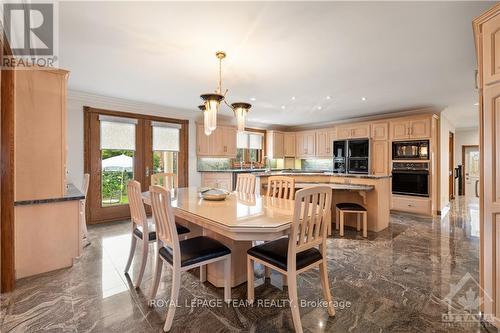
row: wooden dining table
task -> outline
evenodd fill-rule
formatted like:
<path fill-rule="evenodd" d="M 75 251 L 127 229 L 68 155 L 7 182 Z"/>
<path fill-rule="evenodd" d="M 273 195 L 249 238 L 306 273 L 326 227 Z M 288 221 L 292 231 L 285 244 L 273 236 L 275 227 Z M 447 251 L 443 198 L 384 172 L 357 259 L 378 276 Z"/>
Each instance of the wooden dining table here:
<path fill-rule="evenodd" d="M 288 234 L 293 215 L 295 201 L 233 191 L 224 201 L 210 201 L 202 199 L 199 194 L 199 188 L 195 187 L 186 188 L 179 188 L 172 191 L 172 201 L 173 213 L 181 221 L 187 221 L 187 227 L 196 233 L 216 239 L 228 247 L 231 251 L 231 285 L 234 287 L 246 281 L 246 260 L 247 250 L 252 247 L 252 241 L 266 241 L 273 240 Z M 212 263 L 207 266 L 207 280 L 215 286 L 223 288 L 224 280 L 224 274 L 223 263 Z M 143 192 L 143 200 L 146 205 L 151 205 L 149 192 Z"/>

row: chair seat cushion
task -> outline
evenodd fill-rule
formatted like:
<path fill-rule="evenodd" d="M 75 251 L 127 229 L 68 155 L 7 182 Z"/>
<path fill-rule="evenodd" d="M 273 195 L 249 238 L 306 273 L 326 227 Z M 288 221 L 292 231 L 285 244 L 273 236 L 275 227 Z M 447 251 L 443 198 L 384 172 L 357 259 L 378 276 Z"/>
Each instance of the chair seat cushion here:
<path fill-rule="evenodd" d="M 358 204 L 354 203 L 339 203 L 335 206 L 339 209 L 342 210 L 359 211 L 361 212 L 366 211 L 366 208 Z"/>
<path fill-rule="evenodd" d="M 288 236 L 274 241 L 268 242 L 251 248 L 246 252 L 250 255 L 273 265 L 284 270 L 287 270 L 288 242 Z M 322 256 L 319 250 L 315 248 L 311 248 L 296 254 L 296 269 L 299 270 L 322 259 Z"/>
<path fill-rule="evenodd" d="M 189 229 L 181 225 L 177 224 L 176 223 L 176 227 L 178 235 L 189 233 L 190 231 Z M 156 240 L 156 232 L 153 225 L 149 227 L 153 229 L 154 230 L 149 231 L 149 238 L 148 236 L 149 241 L 153 241 Z M 139 227 L 134 230 L 134 234 L 141 239 L 143 238 L 143 234 L 142 229 L 143 228 Z"/>
<path fill-rule="evenodd" d="M 231 253 L 230 249 L 218 241 L 208 237 L 200 236 L 184 240 L 179 242 L 181 255 L 181 266 L 183 267 L 188 266 L 212 259 L 227 255 Z M 159 251 L 159 253 L 165 260 L 171 264 L 173 264 L 172 250 L 168 247 L 162 247 Z"/>

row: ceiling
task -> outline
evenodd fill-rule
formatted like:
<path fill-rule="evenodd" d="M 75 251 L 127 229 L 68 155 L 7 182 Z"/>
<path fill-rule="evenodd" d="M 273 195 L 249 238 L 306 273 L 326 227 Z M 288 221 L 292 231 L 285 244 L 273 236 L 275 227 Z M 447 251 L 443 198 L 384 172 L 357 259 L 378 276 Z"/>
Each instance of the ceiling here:
<path fill-rule="evenodd" d="M 474 88 L 475 57 L 471 22 L 473 18 L 491 6 L 493 2 L 288 2 L 218 2 L 188 3 L 154 2 L 60 2 L 59 41 L 60 66 L 71 71 L 69 89 L 186 109 L 187 113 L 196 112 L 200 93 L 213 92 L 217 84 L 218 64 L 214 54 L 216 50 L 225 50 L 228 56 L 223 63 L 223 89 L 228 88 L 228 102 L 249 101 L 253 106 L 248 119 L 254 122 L 290 126 L 332 121 L 423 107 L 447 109 L 448 118 L 458 127 L 470 127 L 477 124 L 477 94 Z M 225 108 L 222 112 L 229 115 L 231 110 Z"/>

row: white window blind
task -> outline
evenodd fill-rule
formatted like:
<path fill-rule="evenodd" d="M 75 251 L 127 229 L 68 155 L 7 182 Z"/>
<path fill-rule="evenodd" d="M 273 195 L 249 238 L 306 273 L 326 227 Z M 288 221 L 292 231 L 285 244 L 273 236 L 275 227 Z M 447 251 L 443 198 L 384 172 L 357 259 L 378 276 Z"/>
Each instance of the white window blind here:
<path fill-rule="evenodd" d="M 100 115 L 100 145 L 101 149 L 131 150 L 135 150 L 136 135 L 135 135 L 137 120 L 130 118 L 123 118 L 106 116 Z"/>
<path fill-rule="evenodd" d="M 248 133 L 244 132 L 239 132 L 238 130 L 237 135 L 237 148 L 240 149 L 247 149 L 249 146 L 249 140 Z"/>
<path fill-rule="evenodd" d="M 177 124 L 166 123 L 158 122 L 152 122 L 153 130 L 153 151 L 173 151 L 178 152 L 180 145 L 180 130 L 181 126 Z"/>
<path fill-rule="evenodd" d="M 262 149 L 263 143 L 263 135 L 250 132 L 238 132 L 237 135 L 237 148 L 240 149 Z"/>
<path fill-rule="evenodd" d="M 252 149 L 262 149 L 263 143 L 262 145 L 263 139 L 263 135 L 250 133 L 252 134 L 249 134 L 249 148 Z"/>

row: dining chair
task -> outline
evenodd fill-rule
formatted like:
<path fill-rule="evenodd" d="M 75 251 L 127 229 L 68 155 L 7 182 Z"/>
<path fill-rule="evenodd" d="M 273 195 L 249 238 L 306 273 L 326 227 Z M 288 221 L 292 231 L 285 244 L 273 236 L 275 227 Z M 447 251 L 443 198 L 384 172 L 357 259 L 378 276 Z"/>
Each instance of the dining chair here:
<path fill-rule="evenodd" d="M 84 199 L 80 200 L 80 222 L 82 237 L 85 242 L 84 247 L 85 247 L 91 244 L 88 240 L 88 233 L 86 221 L 86 202 L 88 191 L 90 175 L 86 172 L 83 176 L 81 191 L 84 196 Z"/>
<path fill-rule="evenodd" d="M 188 270 L 197 267 L 201 267 L 213 262 L 224 261 L 224 298 L 226 302 L 230 302 L 231 294 L 231 250 L 218 241 L 205 236 L 199 236 L 179 241 L 178 234 L 170 201 L 170 192 L 160 186 L 150 186 L 150 192 L 151 202 L 154 220 L 156 221 L 157 233 L 157 245 L 158 251 L 156 259 L 156 265 L 151 292 L 151 301 L 156 297 L 164 261 L 172 268 L 172 286 L 167 315 L 163 330 L 168 332 L 171 328 L 177 304 L 180 285 L 180 272 Z"/>
<path fill-rule="evenodd" d="M 253 194 L 255 193 L 256 177 L 255 175 L 247 173 L 241 174 L 243 173 L 241 173 L 237 175 L 236 190 L 236 192 L 240 192 Z"/>
<path fill-rule="evenodd" d="M 268 179 L 267 196 L 279 198 L 290 199 L 294 199 L 295 189 L 295 179 L 291 177 L 281 176 L 270 176 Z"/>
<path fill-rule="evenodd" d="M 152 175 L 151 176 L 151 185 L 157 185 L 165 187 L 166 189 L 170 189 L 177 188 L 178 186 L 177 175 L 174 173 L 157 173 Z"/>
<path fill-rule="evenodd" d="M 127 186 L 128 192 L 128 196 L 131 218 L 132 235 L 129 256 L 125 269 L 126 274 L 129 270 L 134 256 L 137 240 L 142 241 L 142 256 L 140 270 L 134 285 L 137 289 L 140 286 L 146 266 L 149 249 L 149 243 L 154 242 L 157 237 L 155 226 L 152 219 L 147 218 L 144 204 L 142 200 L 141 187 L 140 183 L 134 180 L 130 180 Z M 176 225 L 178 234 L 186 234 L 191 231 L 187 228 L 180 225 Z"/>
<path fill-rule="evenodd" d="M 317 186 L 297 191 L 295 201 L 293 218 L 290 230 L 289 236 L 285 237 L 250 248 L 247 252 L 247 299 L 252 304 L 254 300 L 254 272 L 253 268 L 254 262 L 260 263 L 287 276 L 288 280 L 288 289 L 294 327 L 296 332 L 302 332 L 297 290 L 297 275 L 303 272 L 319 266 L 323 295 L 328 305 L 328 312 L 330 316 L 335 316 L 335 311 L 329 286 L 327 269 L 326 250 L 327 226 L 331 218 L 330 208 L 332 192 L 330 187 L 322 186 Z"/>

